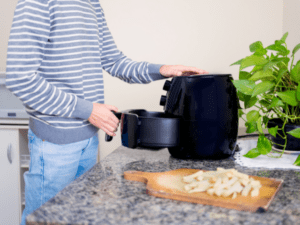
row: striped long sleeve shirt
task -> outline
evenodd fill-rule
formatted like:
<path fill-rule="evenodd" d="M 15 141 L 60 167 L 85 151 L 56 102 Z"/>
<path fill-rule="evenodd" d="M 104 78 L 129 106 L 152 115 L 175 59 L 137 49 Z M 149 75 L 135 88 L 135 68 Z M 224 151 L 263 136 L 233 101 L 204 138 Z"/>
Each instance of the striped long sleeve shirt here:
<path fill-rule="evenodd" d="M 134 62 L 118 50 L 107 26 L 103 11 L 98 0 L 19 0 L 15 12 L 8 45 L 6 77 L 6 87 L 23 102 L 27 112 L 30 116 L 29 125 L 32 131 L 40 138 L 56 144 L 67 144 L 83 140 L 92 137 L 99 130 L 87 121 L 93 109 L 93 103 L 104 103 L 103 69 L 113 76 L 129 83 L 146 83 L 165 78 L 158 72 L 162 65 L 145 62 Z"/>

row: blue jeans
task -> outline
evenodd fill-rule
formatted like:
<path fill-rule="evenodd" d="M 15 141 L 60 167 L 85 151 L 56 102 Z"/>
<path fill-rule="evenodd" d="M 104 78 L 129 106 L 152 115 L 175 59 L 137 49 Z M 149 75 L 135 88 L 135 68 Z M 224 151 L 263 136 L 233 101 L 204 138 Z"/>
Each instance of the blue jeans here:
<path fill-rule="evenodd" d="M 62 145 L 59 145 L 44 141 L 39 138 L 29 129 L 28 134 L 30 157 L 29 171 L 24 173 L 25 187 L 25 208 L 22 215 L 21 225 L 25 225 L 26 224 L 25 220 L 26 216 L 34 211 L 54 196 L 75 179 L 90 169 L 96 164 L 98 152 L 98 138 L 97 134 L 91 138 L 86 140 L 74 143 Z"/>

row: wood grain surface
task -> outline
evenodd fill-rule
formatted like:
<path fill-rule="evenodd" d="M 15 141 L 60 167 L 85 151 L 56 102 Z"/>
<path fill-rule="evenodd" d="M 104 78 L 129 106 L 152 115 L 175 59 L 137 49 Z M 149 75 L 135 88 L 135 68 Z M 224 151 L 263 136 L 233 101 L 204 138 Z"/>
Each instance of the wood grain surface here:
<path fill-rule="evenodd" d="M 156 173 L 152 172 L 132 171 L 128 171 L 124 172 L 124 179 L 146 183 L 147 194 L 154 196 L 164 198 L 195 203 L 207 205 L 211 205 L 221 207 L 243 211 L 258 212 L 256 211 L 262 212 L 267 211 L 272 201 L 279 190 L 284 180 L 253 176 L 249 176 L 261 182 L 262 186 L 258 197 L 242 196 L 239 193 L 234 200 L 231 196 L 227 197 L 219 197 L 215 195 L 211 196 L 205 192 L 197 193 L 189 193 L 184 190 L 185 183 L 182 181 L 183 176 L 190 175 L 200 170 L 184 168 L 180 169 Z"/>

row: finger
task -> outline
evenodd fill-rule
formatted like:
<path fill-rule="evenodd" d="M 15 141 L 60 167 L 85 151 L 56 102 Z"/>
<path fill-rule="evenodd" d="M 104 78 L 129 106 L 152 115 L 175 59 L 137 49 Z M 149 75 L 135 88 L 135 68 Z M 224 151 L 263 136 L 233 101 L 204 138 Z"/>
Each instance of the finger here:
<path fill-rule="evenodd" d="M 199 74 L 206 74 L 209 73 L 205 70 L 197 68 L 195 68 L 196 72 L 197 70 Z"/>
<path fill-rule="evenodd" d="M 103 125 L 105 124 L 109 124 L 110 126 L 115 128 L 118 127 L 119 123 L 119 122 L 118 118 L 114 116 L 115 115 L 111 112 L 110 111 L 108 112 L 112 114 L 110 115 L 106 115 L 106 117 L 98 117 L 94 120 L 91 122 L 97 122 L 95 123 L 99 126 L 98 127 Z"/>
<path fill-rule="evenodd" d="M 173 73 L 175 74 L 173 75 L 178 76 L 180 76 L 184 73 L 181 71 L 177 71 Z"/>
<path fill-rule="evenodd" d="M 107 130 L 108 132 L 112 132 L 113 133 L 116 128 L 117 130 L 117 126 L 112 125 L 108 123 L 102 123 L 101 126 L 101 128 L 103 128 Z"/>
<path fill-rule="evenodd" d="M 101 129 L 104 128 L 109 131 L 112 132 L 116 129 L 118 128 L 119 124 L 118 122 L 116 123 L 112 120 L 109 118 L 108 118 L 105 120 L 103 120 L 103 118 L 92 117 L 90 121 L 90 123 L 91 123 L 95 126 Z M 114 115 L 111 116 L 114 117 Z"/>
<path fill-rule="evenodd" d="M 199 74 L 208 74 L 208 72 L 203 70 L 199 72 L 197 73 Z"/>
<path fill-rule="evenodd" d="M 112 136 L 116 136 L 116 134 L 110 131 L 103 127 L 104 128 L 101 128 L 107 135 Z"/>
<path fill-rule="evenodd" d="M 209 72 L 207 71 L 202 69 L 198 69 L 200 74 L 207 74 Z"/>
<path fill-rule="evenodd" d="M 114 123 L 113 121 L 104 121 L 106 122 L 102 122 L 102 126 L 104 127 L 111 132 L 112 132 L 116 129 L 118 128 L 118 123 Z"/>
<path fill-rule="evenodd" d="M 199 74 L 204 74 L 202 73 L 207 72 L 205 70 L 194 67 L 191 67 L 190 71 L 195 72 Z"/>
<path fill-rule="evenodd" d="M 111 112 L 111 114 L 109 118 L 111 120 L 115 123 L 118 124 L 119 123 L 119 119 L 112 113 L 114 112 Z M 107 107 L 109 110 L 113 111 L 118 112 L 118 108 L 117 107 L 108 105 L 108 107 Z"/>
<path fill-rule="evenodd" d="M 105 105 L 109 110 L 117 112 L 119 111 L 118 108 L 112 105 Z"/>
<path fill-rule="evenodd" d="M 203 74 L 207 74 L 208 72 L 204 70 L 196 68 L 193 68 L 189 70 L 184 73 L 184 75 L 190 75 Z M 196 73 L 194 74 L 191 73 Z"/>
<path fill-rule="evenodd" d="M 118 126 L 119 122 L 119 120 L 112 112 L 112 114 L 109 118 L 109 119 L 112 123 L 112 125 L 115 124 Z"/>
<path fill-rule="evenodd" d="M 103 127 L 105 127 L 108 131 L 113 132 L 118 128 L 118 125 L 117 124 L 105 123 L 104 122 Z"/>

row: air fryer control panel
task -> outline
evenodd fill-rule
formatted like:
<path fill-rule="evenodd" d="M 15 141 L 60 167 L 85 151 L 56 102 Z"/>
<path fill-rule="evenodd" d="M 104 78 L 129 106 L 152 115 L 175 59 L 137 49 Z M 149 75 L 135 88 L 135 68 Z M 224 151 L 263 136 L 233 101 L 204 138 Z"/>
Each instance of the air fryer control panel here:
<path fill-rule="evenodd" d="M 180 96 L 182 82 L 183 80 L 179 78 L 173 78 L 171 81 L 167 80 L 164 85 L 163 88 L 163 90 L 167 91 L 166 96 L 162 95 L 160 101 L 160 105 L 164 106 L 164 110 L 165 112 L 175 114 L 174 111 L 178 108 L 179 94 Z"/>

